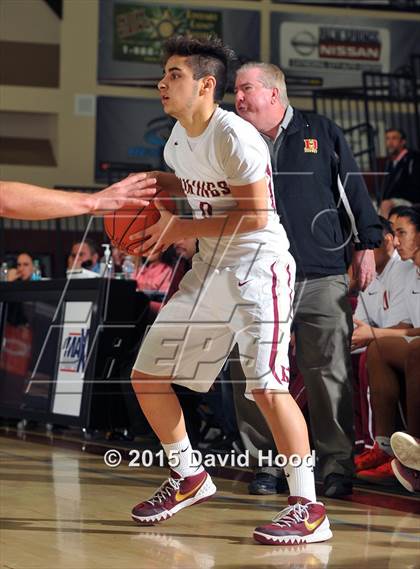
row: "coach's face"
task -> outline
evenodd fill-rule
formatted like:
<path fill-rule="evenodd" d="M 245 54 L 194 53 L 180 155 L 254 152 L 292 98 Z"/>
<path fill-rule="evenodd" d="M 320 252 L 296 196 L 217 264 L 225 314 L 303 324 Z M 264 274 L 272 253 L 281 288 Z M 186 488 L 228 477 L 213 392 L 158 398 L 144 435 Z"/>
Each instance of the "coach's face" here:
<path fill-rule="evenodd" d="M 256 68 L 237 72 L 235 87 L 235 105 L 237 113 L 244 119 L 248 121 L 261 131 L 265 131 L 268 117 L 267 115 L 272 111 L 273 89 L 265 87 L 260 77 L 260 70 Z"/>
<path fill-rule="evenodd" d="M 169 58 L 165 66 L 164 77 L 159 81 L 158 86 L 164 111 L 168 114 L 178 119 L 186 112 L 192 110 L 197 99 L 197 94 L 199 90 L 199 84 L 201 80 L 195 80 L 193 77 L 193 70 L 187 61 L 187 57 L 178 56 L 174 55 Z"/>

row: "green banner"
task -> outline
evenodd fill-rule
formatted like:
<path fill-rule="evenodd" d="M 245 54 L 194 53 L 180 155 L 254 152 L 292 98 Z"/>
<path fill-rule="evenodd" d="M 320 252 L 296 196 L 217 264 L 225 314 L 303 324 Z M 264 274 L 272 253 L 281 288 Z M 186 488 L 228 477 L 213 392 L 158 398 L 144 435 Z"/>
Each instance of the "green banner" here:
<path fill-rule="evenodd" d="M 171 36 L 188 34 L 197 37 L 205 37 L 212 34 L 222 38 L 222 11 L 198 10 L 164 6 L 154 6 L 139 4 L 122 4 L 116 3 L 114 7 L 114 35 L 113 56 L 115 60 L 124 61 L 133 61 L 143 63 L 160 63 L 162 43 Z"/>

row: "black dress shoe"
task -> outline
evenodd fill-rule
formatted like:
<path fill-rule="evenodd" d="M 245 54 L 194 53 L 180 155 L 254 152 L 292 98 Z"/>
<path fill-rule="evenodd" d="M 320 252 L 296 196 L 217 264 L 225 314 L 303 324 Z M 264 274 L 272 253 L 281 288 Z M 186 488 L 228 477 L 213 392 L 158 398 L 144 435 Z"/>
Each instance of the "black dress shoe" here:
<path fill-rule="evenodd" d="M 337 498 L 353 494 L 352 493 L 353 487 L 352 480 L 348 476 L 340 474 L 330 473 L 326 478 L 324 482 L 324 496 L 331 498 Z"/>
<path fill-rule="evenodd" d="M 280 477 L 275 476 L 271 474 L 264 472 L 256 472 L 254 478 L 251 482 L 248 487 L 249 493 L 255 495 L 265 495 L 280 494 L 284 493 L 288 490 L 288 486 L 286 478 L 283 473 Z"/>

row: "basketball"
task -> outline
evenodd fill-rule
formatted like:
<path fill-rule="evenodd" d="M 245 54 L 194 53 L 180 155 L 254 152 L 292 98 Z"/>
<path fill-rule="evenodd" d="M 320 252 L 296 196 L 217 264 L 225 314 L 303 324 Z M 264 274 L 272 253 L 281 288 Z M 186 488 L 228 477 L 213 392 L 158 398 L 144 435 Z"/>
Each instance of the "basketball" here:
<path fill-rule="evenodd" d="M 148 237 L 147 228 L 153 225 L 159 220 L 160 216 L 159 210 L 155 206 L 152 200 L 146 207 L 136 208 L 129 206 L 121 208 L 104 216 L 104 228 L 113 246 L 126 253 L 132 255 L 137 254 L 133 251 Z M 168 194 L 161 190 L 157 195 L 162 202 L 165 208 L 174 213 L 176 212 L 176 206 L 175 202 Z M 142 236 L 134 241 L 130 241 L 130 235 L 141 232 Z"/>

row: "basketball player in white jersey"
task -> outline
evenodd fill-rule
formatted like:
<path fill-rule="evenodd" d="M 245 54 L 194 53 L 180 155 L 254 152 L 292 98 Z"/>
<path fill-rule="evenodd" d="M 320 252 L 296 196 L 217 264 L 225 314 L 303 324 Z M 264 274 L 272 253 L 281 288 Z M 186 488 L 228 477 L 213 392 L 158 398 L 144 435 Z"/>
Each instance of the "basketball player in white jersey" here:
<path fill-rule="evenodd" d="M 161 209 L 161 218 L 148 232 L 151 236 L 142 244 L 142 252 L 165 248 L 181 238 L 199 238 L 199 251 L 193 259 L 192 268 L 182 280 L 179 290 L 162 310 L 143 342 L 132 375 L 132 383 L 142 410 L 162 444 L 171 466 L 169 477 L 151 497 L 133 508 L 132 518 L 141 524 L 153 524 L 166 520 L 182 509 L 210 498 L 217 490 L 202 465 L 193 464 L 191 444 L 186 432 L 182 410 L 171 386 L 173 382 L 197 391 L 208 391 L 236 342 L 239 347 L 241 362 L 247 379 L 246 396 L 257 403 L 270 427 L 279 452 L 289 457 L 296 453 L 296 466 L 286 465 L 290 492 L 289 503 L 272 522 L 254 530 L 255 540 L 269 544 L 286 544 L 324 541 L 332 536 L 324 505 L 316 501 L 313 470 L 306 424 L 300 410 L 288 392 L 288 352 L 294 280 L 294 262 L 288 251 L 288 240 L 277 216 L 273 197 L 269 151 L 255 128 L 234 114 L 220 109 L 217 103 L 224 95 L 230 52 L 217 40 L 200 40 L 178 37 L 166 42 L 164 76 L 158 86 L 165 112 L 178 120 L 165 147 L 165 160 L 174 173 L 152 173 L 159 185 L 177 195 L 186 197 L 193 211 L 193 219 L 184 219 Z"/>
<path fill-rule="evenodd" d="M 376 277 L 370 284 L 366 290 L 359 293 L 357 306 L 354 316 L 355 326 L 365 324 L 381 328 L 393 327 L 408 318 L 406 303 L 406 287 L 407 281 L 415 270 L 413 263 L 401 260 L 394 244 L 394 234 L 391 223 L 381 216 L 379 218 L 383 228 L 383 240 L 381 245 L 374 250 L 376 269 Z M 357 342 L 357 327 L 354 336 L 356 342 L 354 347 L 360 348 L 366 346 L 366 341 Z"/>

